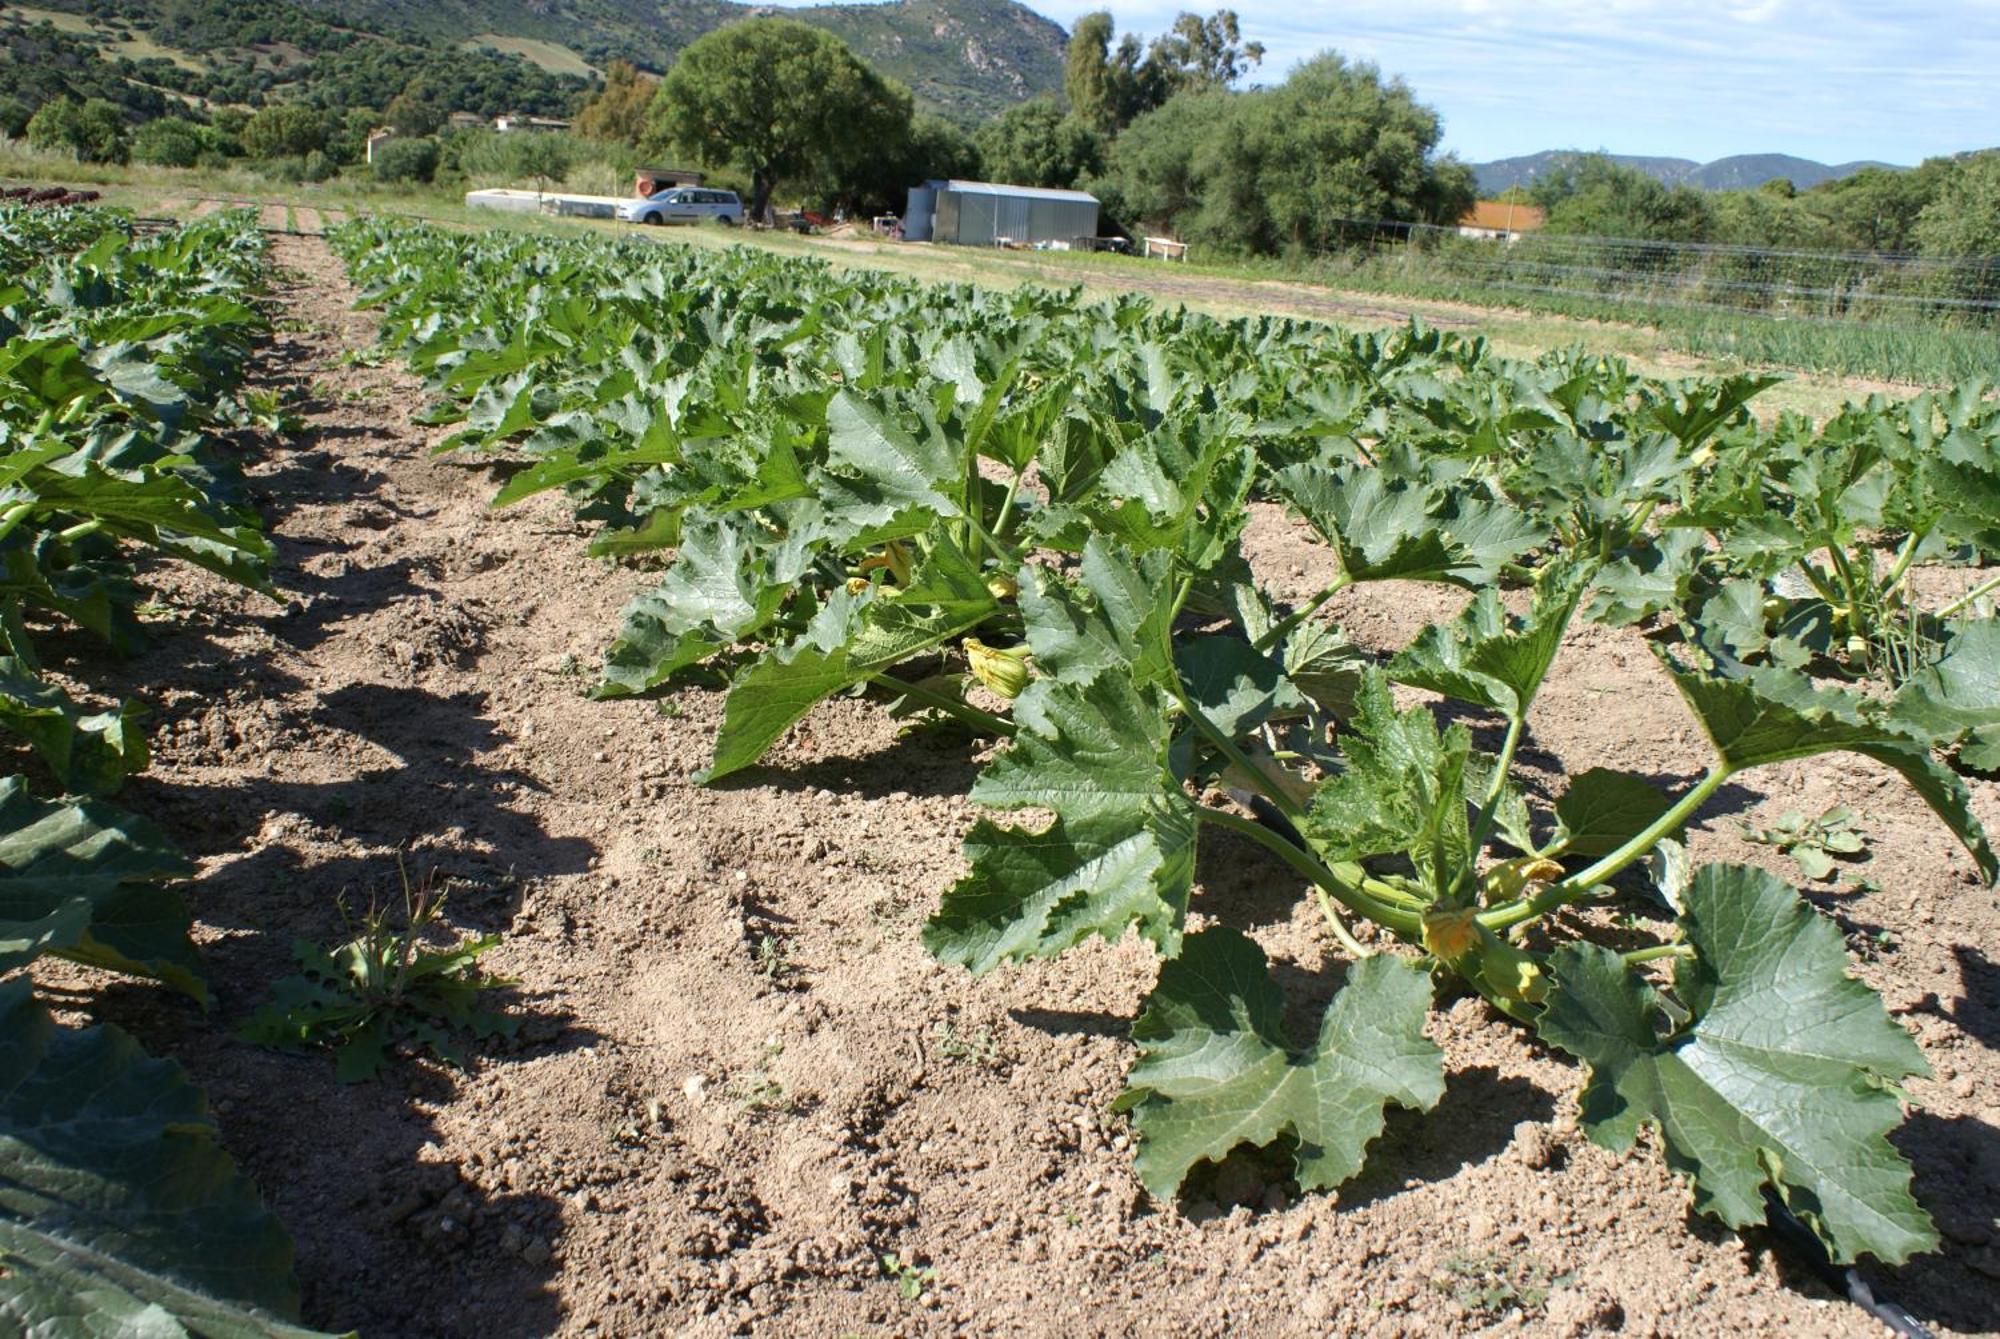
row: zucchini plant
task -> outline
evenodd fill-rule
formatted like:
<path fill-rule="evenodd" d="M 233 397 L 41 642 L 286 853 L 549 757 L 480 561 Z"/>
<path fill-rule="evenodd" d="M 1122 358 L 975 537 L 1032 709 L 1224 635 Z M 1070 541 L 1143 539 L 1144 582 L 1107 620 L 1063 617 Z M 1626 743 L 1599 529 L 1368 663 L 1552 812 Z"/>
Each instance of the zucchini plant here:
<path fill-rule="evenodd" d="M 1054 811 L 1048 824 L 980 823 L 966 843 L 971 873 L 947 893 L 925 936 L 934 954 L 977 972 L 1136 928 L 1166 959 L 1133 1033 L 1139 1050 L 1121 1101 L 1139 1132 L 1138 1175 L 1155 1196 L 1170 1198 L 1195 1166 L 1245 1144 L 1285 1148 L 1302 1187 L 1328 1190 L 1356 1174 L 1390 1104 L 1429 1109 L 1443 1094 L 1442 1054 L 1423 1034 L 1439 991 L 1470 990 L 1589 1067 L 1582 1121 L 1593 1140 L 1622 1149 L 1643 1123 L 1656 1126 L 1671 1166 L 1692 1180 L 1697 1205 L 1736 1228 L 1764 1221 L 1766 1187 L 1815 1230 L 1835 1260 L 1904 1259 L 1936 1240 L 1908 1189 L 1909 1169 L 1885 1137 L 1901 1118 L 1893 1086 L 1925 1063 L 1870 990 L 1848 977 L 1840 932 L 1770 873 L 1709 865 L 1666 885 L 1673 929 L 1639 945 L 1605 915 L 1620 875 L 1657 855 L 1730 777 L 1772 763 L 1846 749 L 1896 769 L 1952 829 L 1989 882 L 2000 870 L 1961 783 L 1893 704 L 1816 684 L 1794 670 L 1716 665 L 1692 643 L 1659 650 L 1663 668 L 1714 749 L 1707 773 L 1676 795 L 1633 773 L 1595 769 L 1571 777 L 1551 804 L 1536 803 L 1514 775 L 1530 712 L 1597 572 L 1596 558 L 1559 557 L 1542 566 L 1529 611 L 1517 617 L 1485 586 L 1453 622 L 1429 628 L 1383 666 L 1362 671 L 1344 716 L 1298 678 L 1300 625 L 1238 578 L 1223 598 L 1198 607 L 1192 596 L 1219 575 L 1164 551 L 1139 556 L 1100 539 L 1073 580 L 1029 568 L 1021 574 L 1026 633 L 1039 673 L 1014 705 L 1018 736 L 977 781 L 972 797 L 992 808 Z M 1351 962 L 1313 1040 L 1299 1046 L 1282 1027 L 1283 993 L 1254 942 L 1227 926 L 1186 929 L 1201 833 L 1215 828 L 1255 841 L 1302 879 Z M 1410 526 L 1396 549 L 1361 499 L 1379 486 L 1331 474 L 1291 480 L 1290 494 L 1342 554 L 1342 584 L 1387 575 L 1476 585 L 1481 555 L 1439 522 Z M 1462 722 L 1443 726 L 1431 707 L 1397 707 L 1392 685 L 1424 689 L 1486 713 L 1501 736 L 1489 753 Z M 1251 790 L 1270 822 L 1211 798 L 1217 787 Z"/>

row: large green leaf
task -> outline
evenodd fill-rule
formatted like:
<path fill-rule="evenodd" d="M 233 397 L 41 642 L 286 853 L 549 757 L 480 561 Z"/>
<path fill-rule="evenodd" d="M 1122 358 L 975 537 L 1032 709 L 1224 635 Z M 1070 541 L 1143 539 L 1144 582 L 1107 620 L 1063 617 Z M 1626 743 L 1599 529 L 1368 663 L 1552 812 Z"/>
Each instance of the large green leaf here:
<path fill-rule="evenodd" d="M 0 1297 L 0 1318 L 17 1334 L 274 1339 L 312 1334 L 288 1322 L 298 1309 L 290 1240 L 220 1145 L 202 1096 L 173 1062 L 149 1058 L 122 1031 L 106 1026 L 78 1030 L 56 1026 L 34 999 L 30 981 L 19 978 L 0 984 Z"/>
<path fill-rule="evenodd" d="M 1480 591 L 1452 623 L 1429 625 L 1389 664 L 1388 675 L 1396 681 L 1474 703 L 1510 717 L 1524 715 L 1547 675 L 1591 572 L 1585 565 L 1564 562 L 1544 570 L 1526 619 L 1512 618 L 1492 588 Z"/>
<path fill-rule="evenodd" d="M 688 522 L 675 563 L 656 588 L 635 598 L 623 611 L 620 635 L 606 653 L 600 696 L 614 696 L 645 692 L 668 682 L 673 675 L 741 639 L 765 629 L 777 615 L 809 561 L 810 536 L 794 535 L 773 542 L 740 518 L 699 517 Z"/>
<path fill-rule="evenodd" d="M 85 714 L 59 686 L 40 680 L 17 658 L 0 656 L 0 724 L 27 739 L 66 791 L 103 795 L 117 790 L 127 775 L 145 768 L 149 752 L 141 722 L 143 712 L 136 703 L 126 702 L 113 711 Z"/>
<path fill-rule="evenodd" d="M 1382 1130 L 1388 1103 L 1429 1111 L 1443 1094 L 1442 1052 L 1423 1033 L 1433 994 L 1426 974 L 1399 958 L 1379 954 L 1356 963 L 1325 1014 L 1314 1043 L 1295 1050 L 1284 1036 L 1284 993 L 1271 976 L 1262 948 L 1236 930 L 1216 926 L 1185 938 L 1179 958 L 1163 964 L 1158 982 L 1132 1032 L 1141 1054 L 1132 1067 L 1122 1105 L 1137 1105 L 1133 1118 L 1142 1139 L 1135 1166 L 1142 1182 L 1157 1199 L 1169 1199 L 1195 1164 L 1220 1160 L 1239 1145 L 1263 1146 L 1290 1135 L 1298 1181 L 1307 1190 L 1336 1188 L 1361 1170 L 1367 1146 Z"/>
<path fill-rule="evenodd" d="M 1502 564 L 1541 543 L 1546 534 L 1509 507 L 1472 498 L 1449 498 L 1422 484 L 1392 480 L 1381 470 L 1353 468 L 1337 470 L 1302 464 L 1276 472 L 1273 482 L 1298 512 L 1337 550 L 1344 572 L 1354 581 L 1400 579 L 1436 581 L 1476 587 L 1492 582 Z"/>
<path fill-rule="evenodd" d="M 1703 674 L 1678 665 L 1667 650 L 1655 647 L 1662 662 L 1725 764 L 1733 770 L 1845 750 L 1871 757 L 1898 771 L 1964 845 L 1989 883 L 2000 877 L 2000 862 L 1972 808 L 1967 786 L 1932 754 L 1928 737 L 1896 717 L 1887 705 L 1846 690 L 1821 687 L 1801 673 L 1778 667 L 1747 668 L 1731 676 Z"/>
<path fill-rule="evenodd" d="M 1586 1061 L 1592 1073 L 1581 1100 L 1583 1121 L 1593 1141 L 1620 1152 L 1630 1147 L 1642 1122 L 1657 1127 L 1670 1165 L 1693 1180 L 1696 1207 L 1737 1228 L 1765 1222 L 1764 1187 L 1774 1190 L 1844 1264 L 1868 1253 L 1895 1263 L 1937 1244 L 1929 1219 L 1909 1193 L 1910 1169 L 1886 1137 L 1902 1120 L 1893 1082 L 1928 1069 L 1909 1035 L 1890 1021 L 1876 993 L 1849 976 L 1841 933 L 1773 875 L 1745 866 L 1708 866 L 1698 871 L 1686 892 L 1683 926 L 1696 955 L 1675 972 L 1676 1006 L 1610 951 L 1590 944 L 1567 944 L 1552 957 L 1553 988 L 1538 1026 L 1545 1039 Z"/>
<path fill-rule="evenodd" d="M 1891 717 L 1941 746 L 1961 745 L 1961 759 L 1983 771 L 2000 767 L 2000 619 L 1980 619 L 1955 629 L 1945 656 L 1908 678 L 1897 693 Z"/>
<path fill-rule="evenodd" d="M 1654 784 L 1634 774 L 1594 767 L 1572 778 L 1565 792 L 1555 803 L 1555 812 L 1560 823 L 1563 854 L 1594 858 L 1609 854 L 1644 831 L 1670 809 L 1673 801 Z"/>
<path fill-rule="evenodd" d="M 1371 671 L 1364 677 L 1350 731 L 1339 736 L 1346 768 L 1317 791 L 1303 827 L 1306 836 L 1325 858 L 1338 862 L 1406 852 L 1433 890 L 1449 891 L 1471 855 L 1466 778 L 1472 750 L 1470 731 L 1461 723 L 1439 732 L 1433 712 L 1421 706 L 1397 713 L 1384 675 Z"/>
<path fill-rule="evenodd" d="M 0 780 L 0 972 L 25 965 L 44 953 L 55 953 L 94 966 L 157 978 L 203 1001 L 207 999 L 196 956 L 187 936 L 191 920 L 181 898 L 161 881 L 186 877 L 192 868 L 152 824 L 99 802 L 49 802 L 32 797 L 19 776 Z"/>
<path fill-rule="evenodd" d="M 1015 718 L 1022 732 L 977 780 L 971 798 L 996 809 L 1040 808 L 1054 811 L 1054 821 L 1041 831 L 980 821 L 965 842 L 971 873 L 946 893 L 923 935 L 932 954 L 981 974 L 1007 960 L 1054 955 L 1094 934 L 1116 940 L 1130 925 L 1170 955 L 1177 950 L 1193 876 L 1196 822 L 1192 803 L 1166 764 L 1170 731 L 1156 703 L 1122 679 L 1107 676 L 1082 687 L 1040 678 L 1016 702 Z"/>
<path fill-rule="evenodd" d="M 1241 639 L 1223 634 L 1192 638 L 1176 645 L 1176 663 L 1190 700 L 1224 736 L 1235 739 L 1272 717 L 1302 713 L 1309 703 L 1272 657 L 1260 652 Z"/>
<path fill-rule="evenodd" d="M 900 510 L 915 509 L 941 516 L 957 516 L 963 492 L 965 463 L 963 455 L 928 416 L 915 396 L 898 402 L 904 414 L 897 416 L 853 391 L 843 389 L 828 403 L 827 469 L 853 491 L 852 506 L 878 525 Z M 912 420 L 924 427 L 921 437 L 904 426 Z"/>
<path fill-rule="evenodd" d="M 859 601 L 839 589 L 814 617 L 805 635 L 790 645 L 765 653 L 733 680 L 711 767 L 695 778 L 704 785 L 753 764 L 820 700 L 976 628 L 997 609 L 997 602 L 970 561 L 952 545 L 941 540 L 918 569 L 911 587 Z"/>
<path fill-rule="evenodd" d="M 1159 649 L 1161 630 L 1172 612 L 1170 603 L 1171 555 L 1159 550 L 1136 559 L 1110 540 L 1093 536 L 1084 549 L 1077 586 L 1047 568 L 1031 564 L 1021 571 L 1019 603 L 1038 672 L 1065 682 L 1087 683 L 1109 670 L 1147 681 L 1167 671 Z"/>

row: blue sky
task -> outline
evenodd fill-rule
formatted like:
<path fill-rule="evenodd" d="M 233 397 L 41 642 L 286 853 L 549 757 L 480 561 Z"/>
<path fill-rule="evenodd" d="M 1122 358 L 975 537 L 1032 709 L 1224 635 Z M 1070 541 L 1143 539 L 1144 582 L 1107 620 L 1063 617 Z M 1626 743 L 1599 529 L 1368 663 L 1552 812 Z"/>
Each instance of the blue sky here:
<path fill-rule="evenodd" d="M 1400 75 L 1445 120 L 1446 146 L 1472 162 L 1566 146 L 1707 160 L 1741 152 L 1786 152 L 1833 163 L 1867 158 L 1911 164 L 1927 156 L 2000 145 L 2000 0 L 1872 4 L 1790 0 L 1344 0 L 1340 4 L 1234 0 L 1247 37 L 1264 41 L 1269 53 L 1257 81 L 1274 81 L 1295 63 L 1329 47 L 1378 64 L 1386 74 Z M 1121 32 L 1158 33 L 1184 8 L 1208 13 L 1226 0 L 1025 0 L 1066 27 L 1082 13 L 1108 8 Z"/>

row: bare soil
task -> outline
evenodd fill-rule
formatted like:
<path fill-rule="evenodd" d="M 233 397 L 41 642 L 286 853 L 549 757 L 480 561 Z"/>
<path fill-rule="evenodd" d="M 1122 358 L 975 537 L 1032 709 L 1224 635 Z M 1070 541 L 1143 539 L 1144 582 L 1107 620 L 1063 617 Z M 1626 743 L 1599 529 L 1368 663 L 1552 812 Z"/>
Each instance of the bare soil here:
<path fill-rule="evenodd" d="M 307 429 L 245 461 L 278 547 L 282 607 L 175 570 L 157 574 L 175 621 L 122 684 L 156 703 L 157 764 L 129 797 L 201 859 L 192 897 L 219 1007 L 206 1018 L 146 987 L 111 987 L 98 1009 L 183 1061 L 215 1097 L 226 1140 L 295 1234 L 309 1321 L 370 1336 L 1380 1334 L 1876 1335 L 1880 1328 L 1755 1233 L 1742 1238 L 1701 1220 L 1649 1141 L 1622 1159 L 1585 1142 L 1573 1122 L 1580 1070 L 1471 1000 L 1437 1017 L 1451 1078 L 1439 1111 L 1395 1118 L 1358 1181 L 1296 1202 L 1254 1158 L 1234 1158 L 1176 1205 L 1152 1204 L 1134 1182 L 1126 1124 L 1106 1114 L 1131 1053 L 1124 1031 L 1155 971 L 1151 953 L 1130 940 L 976 980 L 925 955 L 919 925 L 957 874 L 978 751 L 931 735 L 903 737 L 877 704 L 843 699 L 816 710 L 757 772 L 716 790 L 690 786 L 720 719 L 720 694 L 689 688 L 662 702 L 591 702 L 585 692 L 620 605 L 650 578 L 593 561 L 560 499 L 492 512 L 493 472 L 429 453 L 421 387 L 401 368 L 344 361 L 374 330 L 317 238 L 277 238 L 282 328 L 257 359 L 255 382 L 299 391 Z M 1991 1333 L 2000 1322 L 2000 909 L 1940 825 L 1880 767 L 1840 757 L 1767 770 L 1720 794 L 1693 836 L 1697 855 L 1789 867 L 1738 827 L 1843 801 L 1866 812 L 1877 891 L 1814 891 L 1867 955 L 1858 968 L 1920 1040 L 1937 1077 L 1910 1085 L 1919 1108 L 1899 1138 L 1947 1238 L 1942 1252 L 1872 1279 L 1940 1332 Z M 412 876 L 449 889 L 447 919 L 465 931 L 506 934 L 488 962 L 520 981 L 521 1037 L 483 1050 L 470 1073 L 405 1060 L 375 1083 L 337 1085 L 330 1060 L 261 1052 L 229 1032 L 291 966 L 292 939 L 340 940 L 342 911 L 399 900 L 398 856 Z M 1697 731 L 1635 637 L 1584 627 L 1535 716 L 1528 757 L 1552 778 L 1599 763 L 1687 783 L 1707 761 Z M 1195 914 L 1252 932 L 1283 967 L 1303 1018 L 1329 995 L 1327 942 L 1292 878 L 1251 845 L 1224 837 L 1207 846 Z M 1340 601 L 1336 614 L 1366 644 L 1392 648 L 1457 602 L 1425 590 L 1380 589 Z M 1307 592 L 1331 562 L 1279 514 L 1259 512 L 1253 558 L 1280 590 Z M 931 1272 L 913 1301 L 883 1271 L 885 1253 Z M 2000 794 L 1978 787 L 1980 814 L 2000 824 Z"/>

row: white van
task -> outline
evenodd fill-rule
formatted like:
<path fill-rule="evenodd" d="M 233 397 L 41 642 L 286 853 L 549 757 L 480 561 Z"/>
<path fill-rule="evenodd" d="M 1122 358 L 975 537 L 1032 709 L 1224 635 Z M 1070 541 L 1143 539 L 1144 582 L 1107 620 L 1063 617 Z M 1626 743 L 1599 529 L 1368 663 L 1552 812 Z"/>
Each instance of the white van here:
<path fill-rule="evenodd" d="M 652 225 L 714 221 L 733 226 L 742 223 L 743 207 L 736 192 L 701 188 L 678 186 L 661 190 L 648 197 L 627 201 L 618 206 L 618 217 L 622 220 Z"/>

